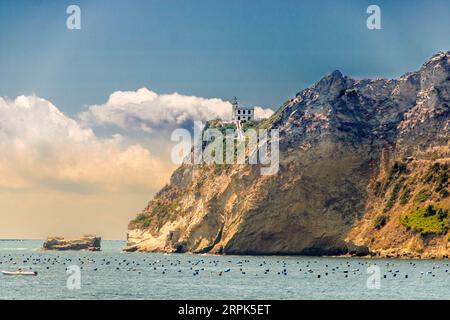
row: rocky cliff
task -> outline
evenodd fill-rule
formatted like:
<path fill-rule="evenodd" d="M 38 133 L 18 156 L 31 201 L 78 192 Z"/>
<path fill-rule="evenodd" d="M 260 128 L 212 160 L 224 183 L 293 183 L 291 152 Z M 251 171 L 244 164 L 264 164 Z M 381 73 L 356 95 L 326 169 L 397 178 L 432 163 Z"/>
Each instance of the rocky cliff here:
<path fill-rule="evenodd" d="M 66 251 L 70 250 L 77 251 L 101 251 L 101 238 L 96 236 L 86 235 L 81 238 L 77 239 L 66 239 L 62 237 L 48 237 L 43 244 L 42 250 L 47 250 Z"/>
<path fill-rule="evenodd" d="M 183 165 L 174 172 L 168 185 L 162 189 L 129 226 L 127 250 L 236 254 L 302 254 L 307 255 L 368 254 L 387 256 L 442 257 L 447 255 L 449 221 L 448 212 L 449 208 L 450 124 L 450 52 L 441 52 L 431 58 L 416 72 L 409 73 L 395 80 L 379 79 L 356 80 L 335 71 L 287 101 L 271 118 L 253 125 L 257 128 L 279 129 L 280 167 L 276 175 L 268 176 L 260 175 L 259 165 Z"/>

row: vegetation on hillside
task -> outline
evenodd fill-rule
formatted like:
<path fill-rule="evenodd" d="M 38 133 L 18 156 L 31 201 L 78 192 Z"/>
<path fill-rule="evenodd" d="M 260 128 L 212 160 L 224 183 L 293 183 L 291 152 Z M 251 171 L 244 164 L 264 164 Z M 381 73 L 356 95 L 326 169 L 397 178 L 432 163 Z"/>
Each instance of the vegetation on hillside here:
<path fill-rule="evenodd" d="M 450 173 L 449 175 L 450 167 L 450 163 L 443 163 L 435 162 L 429 169 L 426 174 L 424 179 L 425 183 L 431 184 L 435 192 L 439 193 L 443 198 L 447 197 L 449 195 L 449 191 L 447 189 L 450 185 Z"/>
<path fill-rule="evenodd" d="M 396 161 L 390 169 L 387 178 L 383 181 L 377 181 L 375 184 L 375 192 L 374 192 L 377 197 L 380 197 L 384 196 L 388 189 L 393 183 L 396 190 L 396 195 L 394 193 L 395 201 L 397 197 L 400 190 L 399 188 L 404 181 L 403 175 L 409 173 L 407 166 L 407 164 L 399 161 Z M 397 181 L 400 177 L 402 180 Z M 395 182 L 400 182 L 396 184 Z"/>
<path fill-rule="evenodd" d="M 399 201 L 401 205 L 405 205 L 409 200 L 411 196 L 411 189 L 408 185 L 403 191 L 400 197 Z"/>
<path fill-rule="evenodd" d="M 137 227 L 142 228 L 146 228 L 150 227 L 151 223 L 151 217 L 145 213 L 139 213 L 136 217 L 136 218 L 131 221 L 131 225 L 132 224 Z"/>
<path fill-rule="evenodd" d="M 448 231 L 449 227 L 448 214 L 448 210 L 436 207 L 433 205 L 428 205 L 428 206 L 416 208 L 406 213 L 400 217 L 400 223 L 409 229 L 418 232 L 422 235 L 442 234 Z"/>
<path fill-rule="evenodd" d="M 406 209 L 397 208 L 403 212 L 412 206 L 415 208 L 408 211 L 399 218 L 402 225 L 423 235 L 430 234 L 441 234 L 446 232 L 450 226 L 447 217 L 448 210 L 439 208 L 434 204 L 444 198 L 449 196 L 449 189 L 450 184 L 449 173 L 450 164 L 435 162 L 426 169 L 424 174 L 414 166 L 408 167 L 408 163 L 396 161 L 388 171 L 385 179 L 377 180 L 374 186 L 374 194 L 384 202 L 383 213 L 377 216 L 374 221 L 374 228 L 378 230 L 382 228 L 386 224 L 389 219 L 390 213 L 397 202 Z"/>
<path fill-rule="evenodd" d="M 392 189 L 391 195 L 390 196 L 388 200 L 384 209 L 384 212 L 386 212 L 390 210 L 395 204 L 398 197 L 400 191 L 405 181 L 405 179 L 406 178 L 402 177 L 397 181 L 396 181 Z"/>
<path fill-rule="evenodd" d="M 165 203 L 157 201 L 159 202 L 155 203 L 150 213 L 141 213 L 133 220 L 131 222 L 134 226 L 145 229 L 150 227 L 151 225 L 156 224 L 156 228 L 159 230 L 167 221 L 174 221 L 176 218 L 178 213 L 178 204 L 176 201 Z"/>
<path fill-rule="evenodd" d="M 379 230 L 380 229 L 384 226 L 386 225 L 388 217 L 387 215 L 380 215 L 379 217 L 378 215 L 375 221 L 374 227 Z"/>
<path fill-rule="evenodd" d="M 419 204 L 424 202 L 427 200 L 428 200 L 431 195 L 432 194 L 430 190 L 426 188 L 422 188 L 415 196 L 413 200 L 415 202 L 413 203 Z"/>

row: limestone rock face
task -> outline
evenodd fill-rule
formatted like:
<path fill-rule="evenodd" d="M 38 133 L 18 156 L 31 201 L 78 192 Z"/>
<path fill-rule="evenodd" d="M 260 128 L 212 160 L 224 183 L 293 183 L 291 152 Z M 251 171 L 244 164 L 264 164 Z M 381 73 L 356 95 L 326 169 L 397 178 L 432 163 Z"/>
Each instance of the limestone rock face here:
<path fill-rule="evenodd" d="M 309 88 L 302 91 L 283 105 L 272 117 L 257 124 L 257 128 L 279 129 L 280 167 L 278 174 L 270 176 L 261 176 L 259 165 L 204 165 L 200 166 L 182 165 L 173 174 L 169 184 L 160 191 L 137 218 L 129 224 L 127 251 L 216 253 L 229 254 L 289 254 L 322 255 L 353 254 L 357 255 L 376 254 L 395 247 L 401 253 L 408 242 L 419 237 L 416 242 L 424 241 L 419 253 L 409 248 L 413 255 L 425 256 L 428 248 L 442 252 L 443 241 L 426 241 L 400 224 L 398 215 L 410 209 L 414 203 L 407 201 L 393 213 L 385 209 L 387 201 L 392 200 L 391 193 L 394 186 L 388 183 L 384 194 L 374 197 L 374 190 L 397 161 L 404 161 L 410 173 L 410 184 L 420 186 L 413 179 L 421 179 L 430 165 L 449 160 L 450 100 L 450 52 L 441 52 L 434 56 L 416 72 L 409 73 L 395 80 L 381 79 L 356 80 L 334 71 Z M 381 212 L 388 217 L 386 226 L 380 229 L 373 228 Z M 448 203 L 437 196 L 429 199 L 445 207 Z M 391 235 L 389 242 L 382 242 L 387 229 Z M 405 182 L 399 188 L 396 192 L 404 192 Z M 419 192 L 414 188 L 410 188 L 412 193 Z M 396 238 L 400 232 L 404 238 Z"/>
<path fill-rule="evenodd" d="M 96 236 L 90 235 L 86 235 L 81 238 L 77 239 L 66 239 L 62 237 L 48 237 L 43 245 L 43 250 L 49 250 L 66 251 L 70 250 L 77 251 L 101 251 L 101 238 Z"/>

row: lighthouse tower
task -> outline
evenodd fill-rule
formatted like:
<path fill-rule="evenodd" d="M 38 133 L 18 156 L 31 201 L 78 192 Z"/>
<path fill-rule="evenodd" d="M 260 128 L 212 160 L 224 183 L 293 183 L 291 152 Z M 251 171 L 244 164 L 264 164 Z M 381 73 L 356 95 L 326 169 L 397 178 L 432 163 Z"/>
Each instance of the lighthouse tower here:
<path fill-rule="evenodd" d="M 254 119 L 254 108 L 247 108 L 239 106 L 238 102 L 236 97 L 231 101 L 232 105 L 232 121 L 249 121 Z"/>
<path fill-rule="evenodd" d="M 237 110 L 239 107 L 238 102 L 236 97 L 235 96 L 231 102 L 232 104 L 232 121 L 235 121 L 236 119 Z"/>

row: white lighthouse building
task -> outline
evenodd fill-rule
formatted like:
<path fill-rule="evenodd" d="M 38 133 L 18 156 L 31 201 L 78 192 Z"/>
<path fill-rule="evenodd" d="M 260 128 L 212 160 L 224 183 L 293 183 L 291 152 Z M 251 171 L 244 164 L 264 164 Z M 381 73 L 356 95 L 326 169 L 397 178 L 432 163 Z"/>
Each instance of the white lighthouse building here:
<path fill-rule="evenodd" d="M 239 106 L 238 102 L 236 97 L 235 97 L 232 102 L 232 121 L 249 121 L 254 119 L 254 108 L 252 107 L 243 107 Z"/>

